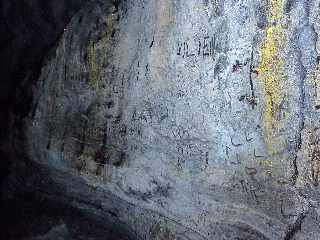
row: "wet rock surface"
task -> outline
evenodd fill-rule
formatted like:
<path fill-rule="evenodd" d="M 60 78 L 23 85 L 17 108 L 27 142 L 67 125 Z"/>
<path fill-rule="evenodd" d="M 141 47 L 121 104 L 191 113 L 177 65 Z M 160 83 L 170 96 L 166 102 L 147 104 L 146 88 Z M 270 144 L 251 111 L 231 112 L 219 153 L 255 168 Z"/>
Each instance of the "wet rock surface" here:
<path fill-rule="evenodd" d="M 63 35 L 47 56 L 38 80 L 32 87 L 32 105 L 27 117 L 23 119 L 23 156 L 32 165 L 16 166 L 22 180 L 9 189 L 13 192 L 21 192 L 14 186 L 22 186 L 23 190 L 52 201 L 66 204 L 84 212 L 109 226 L 114 222 L 129 239 L 316 239 L 320 238 L 319 219 L 319 160 L 318 131 L 319 100 L 318 96 L 319 46 L 319 1 L 291 1 L 279 0 L 257 1 L 212 0 L 196 1 L 96 1 L 87 2 L 65 28 Z M 63 221 L 52 226 L 52 230 L 39 234 L 39 240 L 55 234 L 68 236 L 72 229 Z M 8 182 L 15 182 L 18 177 L 12 175 Z"/>

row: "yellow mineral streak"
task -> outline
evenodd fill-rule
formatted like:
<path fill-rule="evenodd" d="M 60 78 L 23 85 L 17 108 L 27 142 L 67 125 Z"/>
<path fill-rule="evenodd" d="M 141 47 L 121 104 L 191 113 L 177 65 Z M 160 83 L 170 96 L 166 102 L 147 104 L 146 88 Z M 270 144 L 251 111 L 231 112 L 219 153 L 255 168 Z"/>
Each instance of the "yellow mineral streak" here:
<path fill-rule="evenodd" d="M 109 14 L 106 18 L 106 31 L 102 34 L 101 41 L 95 43 L 91 40 L 89 44 L 88 53 L 89 76 L 90 80 L 90 86 L 94 88 L 98 91 L 100 88 L 99 83 L 100 83 L 99 79 L 101 79 L 102 71 L 103 70 L 102 65 L 106 63 L 107 58 L 108 50 L 111 44 L 110 36 L 111 36 L 113 29 L 113 18 L 112 14 Z"/>
<path fill-rule="evenodd" d="M 90 83 L 91 87 L 97 86 L 96 85 L 98 81 L 98 77 L 99 69 L 97 63 L 97 57 L 95 43 L 92 41 L 91 40 L 89 44 L 88 55 L 89 73 Z"/>
<path fill-rule="evenodd" d="M 284 144 L 283 139 L 279 138 L 279 131 L 281 128 L 284 121 L 278 120 L 274 118 L 275 111 L 282 101 L 286 100 L 285 85 L 285 81 L 283 52 L 285 47 L 285 39 L 284 28 L 281 23 L 281 20 L 283 16 L 283 6 L 284 0 L 270 0 L 269 5 L 268 22 L 268 26 L 265 32 L 265 36 L 260 48 L 260 63 L 257 69 L 260 78 L 263 84 L 265 97 L 264 98 L 264 106 L 263 121 L 266 141 L 269 155 L 272 155 L 276 153 L 280 146 Z"/>
<path fill-rule="evenodd" d="M 94 90 L 96 94 L 94 102 L 96 108 L 94 115 L 90 115 L 90 120 L 94 122 L 94 126 L 98 129 L 102 125 L 104 121 L 103 112 L 99 110 L 100 104 L 103 100 L 104 96 L 104 92 L 103 88 L 106 69 L 105 70 L 105 66 L 109 65 L 107 63 L 109 51 L 111 44 L 111 37 L 113 29 L 113 15 L 109 14 L 106 18 L 106 29 L 99 38 L 99 41 L 90 40 L 89 45 L 87 49 L 89 78 L 89 86 Z M 82 172 L 89 174 L 95 174 L 98 169 L 98 165 L 95 163 L 94 158 L 96 150 L 96 146 L 86 146 L 82 154 L 78 160 L 81 167 L 83 166 Z M 106 175 L 105 174 L 104 170 L 102 170 L 102 176 Z M 95 130 L 92 127 L 91 130 Z"/>
<path fill-rule="evenodd" d="M 113 29 L 113 15 L 111 14 L 109 14 L 106 19 L 106 28 L 107 28 L 105 33 L 102 39 L 103 49 L 104 50 L 108 50 L 109 46 L 110 48 L 111 42 L 110 37 L 112 33 Z M 106 56 L 106 55 L 107 54 L 103 55 Z"/>

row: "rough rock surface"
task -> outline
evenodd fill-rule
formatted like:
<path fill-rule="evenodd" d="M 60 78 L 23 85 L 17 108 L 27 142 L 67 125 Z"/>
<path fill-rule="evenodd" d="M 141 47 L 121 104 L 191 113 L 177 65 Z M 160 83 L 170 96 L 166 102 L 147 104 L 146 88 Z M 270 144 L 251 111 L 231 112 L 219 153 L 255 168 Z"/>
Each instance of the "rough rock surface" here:
<path fill-rule="evenodd" d="M 65 26 L 70 20 L 72 16 L 78 11 L 85 0 L 59 0 L 55 1 L 29 0 L 13 0 L 11 1 L 0 1 L 0 57 L 1 61 L 0 70 L 0 74 L 1 78 L 0 85 L 1 92 L 0 97 L 0 106 L 1 110 L 0 119 L 0 156 L 1 160 L 0 177 L 0 183 L 8 174 L 12 162 L 16 161 L 11 145 L 17 142 L 17 138 L 21 138 L 21 119 L 27 115 L 32 101 L 32 94 L 30 85 L 36 81 L 42 65 L 42 61 L 48 51 L 54 44 L 62 33 Z"/>
<path fill-rule="evenodd" d="M 320 239 L 319 198 L 320 157 L 318 120 L 320 107 L 319 90 L 319 49 L 318 34 L 320 29 L 318 0 L 263 0 L 242 0 L 136 1 L 132 0 L 108 2 L 95 0 L 89 2 L 74 16 L 57 45 L 50 53 L 33 90 L 34 96 L 32 110 L 25 121 L 26 147 L 30 159 L 47 170 L 41 175 L 51 180 L 38 185 L 42 193 L 52 197 L 69 199 L 72 206 L 89 211 L 121 225 L 136 239 Z"/>

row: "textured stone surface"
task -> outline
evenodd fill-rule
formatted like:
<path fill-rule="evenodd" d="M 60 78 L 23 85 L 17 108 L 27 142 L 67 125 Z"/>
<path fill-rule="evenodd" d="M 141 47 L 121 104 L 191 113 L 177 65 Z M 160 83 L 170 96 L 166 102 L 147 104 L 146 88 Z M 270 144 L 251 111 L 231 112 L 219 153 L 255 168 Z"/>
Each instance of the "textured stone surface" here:
<path fill-rule="evenodd" d="M 318 84 L 318 63 L 319 1 L 268 0 L 263 1 L 243 0 L 135 1 L 130 0 L 111 4 L 104 1 L 91 1 L 73 18 L 43 67 L 39 80 L 35 86 L 32 110 L 25 122 L 29 158 L 50 169 L 52 181 L 63 186 L 64 190 L 46 190 L 62 194 L 74 200 L 79 208 L 82 198 L 98 204 L 95 211 L 104 212 L 114 208 L 109 214 L 132 230 L 137 238 L 148 239 L 319 239 L 320 235 L 318 223 L 319 201 L 318 185 L 320 168 L 318 117 L 320 108 Z"/>
<path fill-rule="evenodd" d="M 17 160 L 12 152 L 16 152 L 16 149 L 12 149 L 12 145 L 18 141 L 23 135 L 21 132 L 21 120 L 28 114 L 33 97 L 30 85 L 38 79 L 42 64 L 42 61 L 48 50 L 54 46 L 54 44 L 62 33 L 65 26 L 85 1 L 83 0 L 61 0 L 55 1 L 29 0 L 0 1 L 0 57 L 1 61 L 0 72 L 1 77 L 0 86 L 1 91 L 0 98 L 0 106 L 1 110 L 0 119 L 0 154 L 1 158 L 0 179 L 0 184 L 10 171 L 10 165 Z"/>

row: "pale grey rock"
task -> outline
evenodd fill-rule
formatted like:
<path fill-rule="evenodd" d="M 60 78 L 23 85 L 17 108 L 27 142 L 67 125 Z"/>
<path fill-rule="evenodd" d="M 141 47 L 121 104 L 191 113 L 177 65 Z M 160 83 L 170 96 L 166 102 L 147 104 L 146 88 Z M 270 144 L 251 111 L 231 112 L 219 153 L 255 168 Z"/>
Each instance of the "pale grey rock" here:
<path fill-rule="evenodd" d="M 52 181 L 64 189 L 55 191 L 73 200 L 72 205 L 110 217 L 128 227 L 138 239 L 296 239 L 315 239 L 319 236 L 317 208 L 319 171 L 318 126 L 319 104 L 317 84 L 318 63 L 319 1 L 252 1 L 246 0 L 164 1 L 123 1 L 116 7 L 106 1 L 90 1 L 72 20 L 44 65 L 39 80 L 35 86 L 33 108 L 25 124 L 29 158 L 49 168 Z"/>

